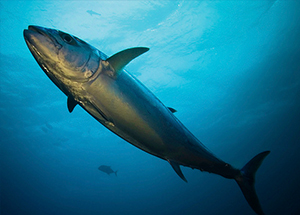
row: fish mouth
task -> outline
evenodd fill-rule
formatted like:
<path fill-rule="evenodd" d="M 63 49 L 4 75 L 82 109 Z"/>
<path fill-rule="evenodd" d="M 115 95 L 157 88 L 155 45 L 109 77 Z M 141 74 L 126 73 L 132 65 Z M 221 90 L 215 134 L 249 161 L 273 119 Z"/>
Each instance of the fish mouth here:
<path fill-rule="evenodd" d="M 49 37 L 48 33 L 47 35 L 44 28 L 37 26 L 30 25 L 29 27 L 28 25 L 28 29 L 24 29 L 23 34 L 26 41 L 27 42 L 32 43 L 32 36 L 37 35 L 42 35 L 49 38 Z"/>
<path fill-rule="evenodd" d="M 28 29 L 24 29 L 23 34 L 26 43 L 30 51 L 37 62 L 44 72 L 48 75 L 51 80 L 53 80 L 52 73 L 48 67 L 52 57 L 57 56 L 62 46 L 55 38 L 55 35 L 58 34 L 57 30 L 45 28 L 37 26 L 29 25 Z"/>
<path fill-rule="evenodd" d="M 46 33 L 44 28 L 42 27 L 30 25 L 29 24 L 28 29 L 24 29 L 24 36 L 27 40 L 29 38 L 30 34 L 31 34 L 35 33 L 33 32 L 41 34 L 47 37 L 49 36 Z"/>
<path fill-rule="evenodd" d="M 54 45 L 57 50 L 61 49 L 62 47 L 62 45 L 57 41 L 53 35 L 57 34 L 57 30 L 45 28 L 38 26 L 30 25 L 29 24 L 28 29 L 24 29 L 23 34 L 24 38 L 26 42 L 29 47 L 36 47 L 37 43 L 36 45 L 37 41 L 36 38 L 41 38 L 41 36 L 45 38 L 44 39 L 51 43 L 53 45 Z"/>

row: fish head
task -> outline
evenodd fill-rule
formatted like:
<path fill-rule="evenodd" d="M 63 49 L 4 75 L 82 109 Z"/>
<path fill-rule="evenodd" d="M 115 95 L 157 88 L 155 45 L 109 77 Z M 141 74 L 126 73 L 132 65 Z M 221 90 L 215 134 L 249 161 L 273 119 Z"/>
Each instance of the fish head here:
<path fill-rule="evenodd" d="M 40 66 L 56 85 L 61 87 L 67 84 L 62 82 L 66 82 L 70 81 L 74 82 L 84 82 L 90 79 L 93 74 L 97 71 L 101 58 L 101 54 L 98 50 L 77 37 L 55 29 L 45 28 L 37 26 L 30 26 L 24 30 L 24 37 L 28 47 L 36 60 Z"/>

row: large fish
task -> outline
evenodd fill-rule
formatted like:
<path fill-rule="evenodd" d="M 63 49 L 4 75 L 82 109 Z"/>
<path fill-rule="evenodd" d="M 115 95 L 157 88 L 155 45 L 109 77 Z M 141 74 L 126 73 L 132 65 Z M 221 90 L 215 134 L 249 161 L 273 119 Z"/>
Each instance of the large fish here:
<path fill-rule="evenodd" d="M 44 72 L 68 98 L 67 102 L 68 110 L 72 112 L 77 103 L 108 129 L 130 143 L 146 152 L 169 162 L 175 171 L 183 180 L 187 181 L 180 169 L 180 165 L 220 175 L 229 179 L 233 179 L 237 182 L 249 204 L 256 213 L 260 215 L 264 214 L 254 188 L 255 174 L 264 159 L 268 155 L 269 151 L 262 152 L 249 161 L 242 169 L 238 169 L 216 157 L 174 116 L 175 109 L 167 107 L 158 99 L 140 82 L 123 68 L 132 60 L 150 49 L 143 47 L 137 47 L 124 50 L 110 57 L 78 38 L 62 31 L 35 26 L 29 26 L 24 32 L 24 38 L 32 54 Z"/>

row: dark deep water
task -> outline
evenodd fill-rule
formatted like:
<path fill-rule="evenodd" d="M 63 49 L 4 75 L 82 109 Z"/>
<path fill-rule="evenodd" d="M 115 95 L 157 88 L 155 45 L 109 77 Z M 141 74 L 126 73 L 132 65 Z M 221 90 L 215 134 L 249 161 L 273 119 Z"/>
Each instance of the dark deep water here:
<path fill-rule="evenodd" d="M 74 215 L 79 214 L 184 215 L 254 214 L 234 181 L 188 168 L 181 168 L 189 183 L 182 182 L 168 163 L 150 155 L 132 146 L 110 132 L 80 108 L 76 107 L 72 114 L 68 113 L 65 95 L 52 83 L 35 62 L 24 41 L 22 31 L 30 24 L 59 29 L 75 35 L 98 48 L 109 56 L 125 48 L 137 46 L 146 46 L 150 48 L 149 52 L 130 63 L 126 68 L 142 82 L 165 104 L 176 109 L 178 119 L 217 156 L 236 167 L 241 167 L 260 151 L 271 150 L 271 154 L 266 159 L 256 174 L 256 189 L 265 214 L 294 215 L 300 212 L 299 160 L 300 141 L 300 2 L 287 0 L 263 1 L 70 1 L 12 1 L 0 0 L 0 6 L 0 115 L 1 215 L 27 214 L 34 215 L 49 214 Z M 101 165 L 107 165 L 118 171 L 118 176 L 105 174 L 97 169 Z"/>

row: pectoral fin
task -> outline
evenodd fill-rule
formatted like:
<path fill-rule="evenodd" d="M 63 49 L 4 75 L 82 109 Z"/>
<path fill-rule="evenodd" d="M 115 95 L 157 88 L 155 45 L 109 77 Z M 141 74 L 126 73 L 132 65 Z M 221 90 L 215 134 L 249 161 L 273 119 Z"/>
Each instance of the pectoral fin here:
<path fill-rule="evenodd" d="M 130 61 L 149 50 L 149 48 L 143 47 L 134 47 L 136 48 L 132 48 L 126 49 L 115 54 L 107 59 L 106 61 L 108 61 L 115 71 L 117 73 L 121 71 Z"/>
<path fill-rule="evenodd" d="M 68 96 L 67 103 L 68 109 L 70 113 L 74 110 L 75 106 L 79 103 L 76 102 L 72 96 Z"/>
<path fill-rule="evenodd" d="M 179 164 L 173 161 L 169 160 L 168 161 L 171 165 L 172 167 L 179 176 L 180 178 L 186 182 L 187 182 L 187 181 L 180 168 Z"/>

